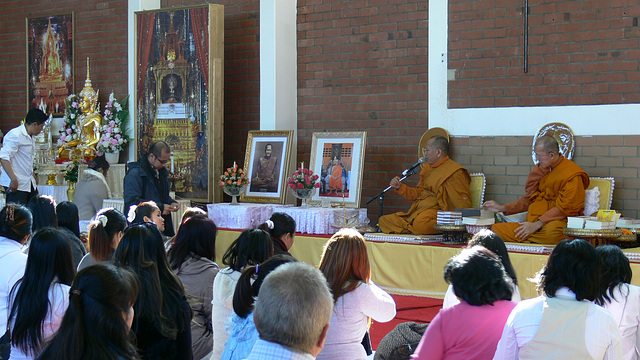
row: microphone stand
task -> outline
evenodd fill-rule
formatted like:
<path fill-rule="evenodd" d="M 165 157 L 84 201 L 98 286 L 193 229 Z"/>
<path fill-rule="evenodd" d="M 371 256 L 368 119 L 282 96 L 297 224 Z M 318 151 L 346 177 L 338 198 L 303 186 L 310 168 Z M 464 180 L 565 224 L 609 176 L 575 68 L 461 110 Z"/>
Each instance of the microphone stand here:
<path fill-rule="evenodd" d="M 391 189 L 393 188 L 390 184 L 388 187 L 383 190 L 378 194 L 374 196 L 365 203 L 368 204 L 377 198 L 379 199 L 379 217 L 383 217 L 383 206 L 384 194 Z M 416 172 L 415 168 L 414 168 L 401 178 L 400 177 L 399 182 L 401 182 L 410 176 L 416 174 Z M 379 225 L 378 227 L 378 233 L 380 230 Z"/>

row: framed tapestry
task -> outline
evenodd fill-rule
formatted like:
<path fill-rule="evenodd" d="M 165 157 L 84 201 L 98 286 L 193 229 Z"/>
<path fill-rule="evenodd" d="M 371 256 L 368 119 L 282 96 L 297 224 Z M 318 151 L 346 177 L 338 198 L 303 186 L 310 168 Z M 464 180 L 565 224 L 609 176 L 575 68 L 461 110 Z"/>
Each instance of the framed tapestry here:
<path fill-rule="evenodd" d="M 223 171 L 223 125 L 224 9 L 223 5 L 210 4 L 205 6 L 163 9 L 136 13 L 137 74 L 136 85 L 135 145 L 138 158 L 144 155 L 151 144 L 162 139 L 171 146 L 173 158 L 170 179 L 177 196 L 200 202 L 219 202 L 223 199 L 220 186 L 214 186 L 215 180 Z"/>
<path fill-rule="evenodd" d="M 241 199 L 252 202 L 275 203 L 284 203 L 285 197 L 284 193 L 287 174 L 283 171 L 288 171 L 292 148 L 293 130 L 277 131 L 250 131 L 248 135 L 244 166 L 245 171 L 249 174 L 250 182 Z"/>
<path fill-rule="evenodd" d="M 332 204 L 344 204 L 348 207 L 359 207 L 362 183 L 362 176 L 364 165 L 364 157 L 366 146 L 366 132 L 314 132 L 312 136 L 310 167 L 315 173 L 320 175 L 321 187 L 307 203 L 316 204 L 323 199 L 329 199 Z"/>
<path fill-rule="evenodd" d="M 41 17 L 26 18 L 27 76 L 27 99 L 28 109 L 39 108 L 48 114 L 53 114 L 61 116 L 64 111 L 66 97 L 74 92 L 74 13 L 66 14 Z"/>

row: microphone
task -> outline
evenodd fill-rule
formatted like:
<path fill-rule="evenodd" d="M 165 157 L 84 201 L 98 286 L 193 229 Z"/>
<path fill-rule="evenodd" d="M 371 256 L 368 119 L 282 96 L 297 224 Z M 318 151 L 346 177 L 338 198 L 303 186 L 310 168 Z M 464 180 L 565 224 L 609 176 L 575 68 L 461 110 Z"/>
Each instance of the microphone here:
<path fill-rule="evenodd" d="M 426 158 L 425 157 L 421 157 L 418 161 L 409 168 L 405 170 L 402 172 L 402 176 L 407 176 L 407 174 L 414 170 L 417 167 L 422 164 L 426 162 Z"/>

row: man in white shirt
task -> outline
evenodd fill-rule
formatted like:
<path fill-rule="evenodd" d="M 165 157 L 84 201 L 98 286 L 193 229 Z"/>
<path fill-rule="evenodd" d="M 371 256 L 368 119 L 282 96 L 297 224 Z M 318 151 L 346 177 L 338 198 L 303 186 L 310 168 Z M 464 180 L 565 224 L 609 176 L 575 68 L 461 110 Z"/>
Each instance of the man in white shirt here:
<path fill-rule="evenodd" d="M 23 124 L 9 131 L 3 139 L 3 145 L 0 151 L 0 162 L 3 170 L 0 176 L 0 185 L 4 186 L 7 192 L 6 203 L 12 202 L 26 205 L 31 198 L 37 195 L 37 185 L 36 180 L 33 175 L 33 165 L 35 149 L 35 137 L 43 130 L 47 117 L 45 113 L 38 109 L 30 109 Z"/>

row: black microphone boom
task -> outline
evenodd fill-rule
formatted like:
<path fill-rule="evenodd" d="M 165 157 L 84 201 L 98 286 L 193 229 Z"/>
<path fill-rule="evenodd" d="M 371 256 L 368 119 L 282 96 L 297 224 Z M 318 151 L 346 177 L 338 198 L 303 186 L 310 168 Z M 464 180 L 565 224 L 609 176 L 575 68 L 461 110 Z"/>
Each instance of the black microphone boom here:
<path fill-rule="evenodd" d="M 405 176 L 412 171 L 417 167 L 422 164 L 426 162 L 426 158 L 425 157 L 421 157 L 418 161 L 409 168 L 403 171 L 401 175 Z"/>

